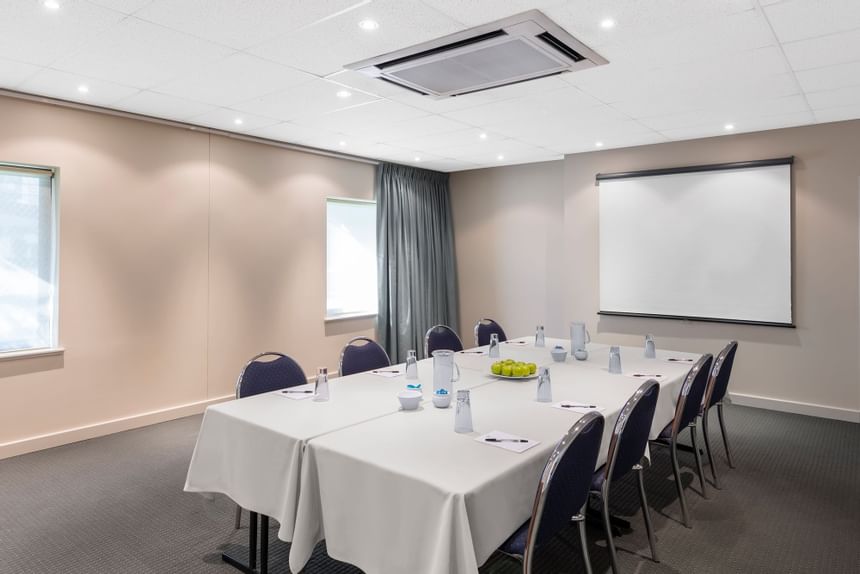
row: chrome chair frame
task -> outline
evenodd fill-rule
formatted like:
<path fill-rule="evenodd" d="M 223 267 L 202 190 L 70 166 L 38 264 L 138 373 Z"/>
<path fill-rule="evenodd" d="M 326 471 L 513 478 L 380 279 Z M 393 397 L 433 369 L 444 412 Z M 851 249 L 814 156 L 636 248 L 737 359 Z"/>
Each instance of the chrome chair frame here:
<path fill-rule="evenodd" d="M 731 353 L 736 353 L 738 346 L 738 342 L 733 340 L 722 349 L 715 360 L 709 380 L 702 406 L 701 412 L 702 432 L 709 463 L 715 487 L 719 489 L 721 487 L 716 470 L 709 437 L 709 411 L 713 406 L 717 406 L 718 418 L 729 467 L 735 469 L 727 436 L 723 411 L 723 401 L 725 394 L 712 405 L 713 394 L 717 381 L 726 360 Z M 726 377 L 730 377 L 732 365 L 730 365 Z"/>
<path fill-rule="evenodd" d="M 391 366 L 391 360 L 386 350 L 373 339 L 363 336 L 358 336 L 349 340 L 346 345 L 342 349 L 339 357 L 338 368 L 338 377 L 343 376 L 343 361 L 346 350 L 356 342 L 359 341 L 363 341 L 377 346 L 382 351 L 386 358 L 387 362 L 387 366 Z"/>
<path fill-rule="evenodd" d="M 659 394 L 659 384 L 655 379 L 650 379 L 641 385 L 624 406 L 616 422 L 610 443 L 607 458 L 605 474 L 600 493 L 602 501 L 602 514 L 612 570 L 615 574 L 619 572 L 616 550 L 613 538 L 609 509 L 609 493 L 618 453 L 618 443 L 631 413 L 639 403 L 644 395 L 656 387 Z M 659 562 L 654 531 L 645 491 L 643 473 L 644 467 L 641 462 L 630 469 L 636 472 L 640 501 L 652 556 L 653 562 Z M 642 457 L 644 461 L 644 451 Z"/>
<path fill-rule="evenodd" d="M 431 327 L 426 331 L 424 339 L 424 358 L 430 358 L 431 356 L 428 350 L 429 344 L 429 338 L 431 334 L 434 330 L 440 329 L 444 329 L 448 331 L 456 337 L 459 342 L 460 340 L 461 349 L 463 346 L 462 341 L 457 333 L 450 327 L 446 325 L 442 324 L 438 324 Z"/>
<path fill-rule="evenodd" d="M 538 487 L 534 502 L 523 556 L 510 555 L 515 559 L 522 560 L 524 574 L 532 574 L 535 548 L 540 519 L 545 507 L 550 484 L 558 466 L 570 446 L 582 431 L 599 418 L 604 418 L 598 411 L 592 411 L 587 413 L 574 424 L 556 446 L 545 466 Z M 582 549 L 583 558 L 588 574 L 592 574 L 592 570 L 587 545 L 585 518 L 585 509 L 587 505 L 587 497 L 586 503 L 577 515 L 573 516 L 571 520 L 577 523 Z"/>
<path fill-rule="evenodd" d="M 501 332 L 504 338 L 500 337 L 499 342 L 507 340 L 507 337 L 504 330 L 498 322 L 493 319 L 487 318 L 482 318 L 477 321 L 473 330 L 475 342 L 475 346 L 481 346 L 479 339 L 479 329 L 481 325 L 495 325 Z"/>
<path fill-rule="evenodd" d="M 681 419 L 684 412 L 690 391 L 698 375 L 702 369 L 709 369 L 713 359 L 712 355 L 706 353 L 695 363 L 686 376 L 679 395 L 671 428 L 671 436 L 667 439 L 655 439 L 649 443 L 670 447 L 672 467 L 680 504 L 684 527 L 691 528 L 688 509 L 681 479 L 677 452 L 678 448 L 678 435 L 685 429 L 681 427 Z M 695 457 L 697 474 L 700 482 L 703 498 L 708 498 L 704 476 L 702 462 L 697 439 L 697 416 L 686 426 L 690 429 L 692 444 L 692 449 Z"/>

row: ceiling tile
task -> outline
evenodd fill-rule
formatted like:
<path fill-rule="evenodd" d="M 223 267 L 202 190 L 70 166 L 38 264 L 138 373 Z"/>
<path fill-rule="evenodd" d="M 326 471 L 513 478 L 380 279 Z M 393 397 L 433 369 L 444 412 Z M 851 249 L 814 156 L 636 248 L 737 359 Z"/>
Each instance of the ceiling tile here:
<path fill-rule="evenodd" d="M 856 61 L 860 60 L 860 28 L 852 31 L 783 44 L 783 49 L 793 69 L 797 71 L 810 69 Z"/>
<path fill-rule="evenodd" d="M 225 58 L 231 51 L 227 48 L 131 17 L 129 17 L 105 33 L 94 38 L 83 48 L 71 55 L 58 61 L 54 67 L 70 72 L 98 78 L 108 78 L 118 83 L 141 88 L 147 88 L 167 81 L 205 65 Z"/>
<path fill-rule="evenodd" d="M 816 110 L 853 105 L 860 101 L 860 86 L 853 86 L 832 90 L 808 93 L 807 98 L 811 107 Z"/>
<path fill-rule="evenodd" d="M 293 123 L 310 127 L 318 127 L 327 130 L 373 138 L 377 130 L 391 122 L 416 118 L 429 115 L 425 112 L 396 102 L 385 100 L 378 100 L 371 103 L 316 116 L 304 116 L 294 119 Z"/>
<path fill-rule="evenodd" d="M 565 3 L 566 0 L 506 0 L 502 2 L 495 0 L 471 0 L 465 2 L 461 0 L 421 0 L 426 4 L 462 23 L 471 27 L 480 25 L 533 9 L 545 10 L 552 6 Z"/>
<path fill-rule="evenodd" d="M 445 155 L 447 148 L 475 145 L 487 146 L 506 137 L 494 132 L 487 132 L 477 128 L 467 128 L 458 131 L 419 136 L 413 134 L 395 142 L 397 144 L 409 149 L 422 150 L 428 150 L 433 153 Z M 484 134 L 488 137 L 481 139 L 480 134 Z"/>
<path fill-rule="evenodd" d="M 43 69 L 38 66 L 4 59 L 0 59 L 0 87 L 10 89 L 14 88 L 41 69 Z"/>
<path fill-rule="evenodd" d="M 191 117 L 198 116 L 215 109 L 215 106 L 150 91 L 141 91 L 114 104 L 117 109 L 150 116 L 181 121 L 187 120 Z"/>
<path fill-rule="evenodd" d="M 251 3 L 246 0 L 154 0 L 135 15 L 140 18 L 189 34 L 238 49 L 245 49 L 287 32 L 305 27 L 361 3 L 359 0 L 255 0 Z"/>
<path fill-rule="evenodd" d="M 858 85 L 860 85 L 860 61 L 796 72 L 795 75 L 803 90 L 809 92 L 829 90 Z"/>
<path fill-rule="evenodd" d="M 222 130 L 241 133 L 250 133 L 261 128 L 279 123 L 278 120 L 262 116 L 253 115 L 233 109 L 223 108 L 218 108 L 189 118 L 189 122 L 191 123 Z M 237 124 L 236 119 L 241 119 L 241 123 Z"/>
<path fill-rule="evenodd" d="M 757 100 L 749 100 L 717 103 L 707 108 L 703 108 L 661 116 L 645 118 L 639 120 L 642 124 L 658 131 L 708 124 L 717 128 L 726 124 L 739 122 L 742 118 L 761 117 L 807 112 L 809 108 L 806 98 L 801 94 L 778 98 Z"/>
<path fill-rule="evenodd" d="M 101 106 L 108 106 L 137 92 L 137 89 L 95 79 L 50 69 L 43 69 L 21 84 L 18 88 L 22 91 Z M 85 94 L 78 90 L 79 86 L 85 86 L 88 90 Z"/>
<path fill-rule="evenodd" d="M 323 76 L 339 71 L 346 65 L 462 30 L 465 26 L 416 0 L 376 0 L 346 13 L 302 29 L 294 31 L 250 49 L 253 54 L 318 75 Z M 380 28 L 370 32 L 360 29 L 357 23 L 368 18 L 377 21 Z"/>
<path fill-rule="evenodd" d="M 284 120 L 291 120 L 299 117 L 317 115 L 357 106 L 378 100 L 378 97 L 353 89 L 345 89 L 340 85 L 325 80 L 315 79 L 309 82 L 298 85 L 285 90 L 242 102 L 233 106 L 235 108 Z M 339 97 L 337 93 L 349 93 L 349 97 Z"/>
<path fill-rule="evenodd" d="M 438 115 L 429 115 L 383 125 L 374 133 L 379 141 L 390 142 L 396 142 L 408 139 L 463 130 L 471 127 L 466 124 Z"/>
<path fill-rule="evenodd" d="M 58 58 L 71 52 L 93 37 L 114 26 L 122 20 L 123 14 L 90 3 L 84 0 L 65 0 L 58 11 L 48 11 L 37 0 L 1 0 L 0 5 L 0 53 L 4 58 L 39 65 L 49 65 Z"/>
<path fill-rule="evenodd" d="M 151 3 L 154 0 L 88 0 L 89 2 L 126 14 L 132 14 L 138 11 L 145 6 Z"/>
<path fill-rule="evenodd" d="M 780 42 L 788 42 L 856 29 L 860 27 L 860 3 L 855 0 L 792 0 L 765 7 L 765 12 Z"/>
<path fill-rule="evenodd" d="M 155 88 L 160 92 L 219 106 L 229 106 L 316 80 L 314 76 L 243 53 L 234 53 L 224 59 L 194 70 Z"/>
<path fill-rule="evenodd" d="M 713 137 L 732 134 L 767 130 L 804 125 L 814 123 L 815 119 L 811 111 L 765 117 L 755 117 L 742 121 L 734 123 L 735 129 L 728 133 L 721 125 L 708 124 L 667 130 L 660 132 L 671 140 L 680 140 L 709 137 Z"/>
<path fill-rule="evenodd" d="M 814 116 L 818 122 L 828 122 L 852 120 L 860 118 L 860 103 L 854 103 L 847 106 L 836 107 L 819 110 L 814 110 Z"/>

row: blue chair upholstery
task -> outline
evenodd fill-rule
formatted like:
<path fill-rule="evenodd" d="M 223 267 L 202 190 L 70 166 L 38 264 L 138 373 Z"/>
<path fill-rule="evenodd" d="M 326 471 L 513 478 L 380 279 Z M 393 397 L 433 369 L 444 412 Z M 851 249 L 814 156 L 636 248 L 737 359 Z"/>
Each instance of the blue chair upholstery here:
<path fill-rule="evenodd" d="M 697 443 L 696 424 L 697 417 L 701 411 L 708 382 L 713 358 L 709 353 L 701 357 L 689 371 L 682 385 L 676 405 L 675 414 L 671 422 L 652 443 L 669 446 L 671 453 L 673 472 L 680 502 L 683 523 L 688 527 L 690 526 L 689 517 L 682 483 L 680 477 L 680 471 L 677 454 L 678 446 L 678 435 L 685 429 L 690 429 L 694 454 L 703 497 L 707 498 L 706 488 L 701 460 Z"/>
<path fill-rule="evenodd" d="M 729 467 L 734 469 L 734 465 L 727 436 L 723 410 L 723 400 L 726 395 L 735 356 L 738 346 L 737 341 L 731 341 L 718 355 L 714 363 L 703 402 L 701 416 L 703 438 L 715 487 L 720 488 L 709 437 L 709 412 L 712 407 L 717 406 L 718 418 Z"/>
<path fill-rule="evenodd" d="M 587 503 L 591 476 L 598 457 L 604 429 L 604 417 L 596 412 L 590 412 L 580 418 L 557 445 L 546 464 L 537 490 L 531 518 L 514 533 L 500 548 L 502 552 L 522 559 L 525 574 L 531 573 L 535 550 L 550 540 L 570 523 L 572 517 L 579 525 L 585 563 L 590 572 L 584 525 L 584 508 Z"/>
<path fill-rule="evenodd" d="M 443 325 L 437 325 L 430 328 L 425 335 L 425 357 L 431 357 L 434 350 L 445 349 L 457 352 L 463 350 L 463 346 L 459 337 L 450 327 Z"/>
<path fill-rule="evenodd" d="M 373 340 L 366 337 L 355 337 L 347 343 L 343 349 L 340 357 L 339 370 L 340 377 L 390 366 L 391 363 L 388 355 L 382 347 Z"/>
<path fill-rule="evenodd" d="M 496 332 L 499 342 L 508 340 L 503 329 L 494 319 L 482 318 L 476 324 L 474 329 L 475 341 L 476 346 L 483 346 L 489 344 L 491 335 Z"/>
<path fill-rule="evenodd" d="M 246 364 L 237 381 L 236 388 L 236 397 L 241 398 L 299 385 L 306 384 L 307 380 L 303 371 L 296 361 L 282 353 L 266 352 L 255 356 Z M 276 357 L 270 361 L 261 361 L 266 357 Z"/>
<path fill-rule="evenodd" d="M 606 464 L 595 472 L 591 480 L 591 492 L 602 499 L 602 511 L 612 569 L 614 573 L 618 573 L 617 559 L 609 513 L 610 484 L 632 470 L 636 471 L 639 488 L 640 500 L 653 560 L 658 563 L 656 547 L 651 520 L 644 487 L 642 462 L 649 437 L 660 389 L 658 383 L 652 379 L 642 384 L 624 406 L 616 422 L 609 447 Z"/>

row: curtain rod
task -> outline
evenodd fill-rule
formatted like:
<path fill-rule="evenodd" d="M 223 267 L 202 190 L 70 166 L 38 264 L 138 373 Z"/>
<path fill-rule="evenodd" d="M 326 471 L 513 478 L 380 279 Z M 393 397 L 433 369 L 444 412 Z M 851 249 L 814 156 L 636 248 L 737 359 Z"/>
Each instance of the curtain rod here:
<path fill-rule="evenodd" d="M 7 89 L 0 88 L 0 96 L 91 112 L 147 122 L 214 135 L 307 153 L 373 165 L 379 165 L 380 161 L 370 158 L 296 144 L 245 134 L 213 128 L 191 123 L 172 120 L 99 106 Z"/>

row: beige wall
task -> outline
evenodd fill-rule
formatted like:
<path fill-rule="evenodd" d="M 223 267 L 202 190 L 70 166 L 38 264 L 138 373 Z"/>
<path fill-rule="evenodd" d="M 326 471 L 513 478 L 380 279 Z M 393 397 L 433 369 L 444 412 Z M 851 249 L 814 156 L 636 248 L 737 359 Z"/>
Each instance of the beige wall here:
<path fill-rule="evenodd" d="M 0 457 L 200 411 L 206 403 L 231 394 L 241 366 L 253 353 L 275 349 L 293 355 L 309 375 L 322 364 L 335 371 L 341 346 L 353 335 L 372 335 L 372 319 L 325 325 L 325 197 L 330 196 L 372 198 L 373 166 L 140 121 L 0 97 L 0 161 L 50 165 L 60 167 L 60 343 L 66 350 L 62 356 L 0 360 Z"/>
<path fill-rule="evenodd" d="M 858 284 L 858 191 L 860 187 L 860 122 L 856 121 L 571 155 L 562 162 L 543 165 L 547 173 L 533 174 L 534 166 L 490 169 L 453 174 L 452 184 L 459 269 L 485 265 L 482 252 L 473 242 L 478 233 L 497 237 L 505 232 L 516 193 L 522 193 L 522 203 L 551 201 L 550 205 L 535 205 L 526 209 L 544 214 L 536 223 L 551 226 L 555 209 L 564 212 L 560 288 L 543 303 L 528 301 L 535 293 L 517 287 L 505 299 L 491 302 L 500 322 L 515 324 L 518 333 L 531 331 L 514 309 L 524 304 L 531 311 L 543 304 L 560 312 L 562 324 L 573 319 L 585 319 L 597 341 L 639 345 L 644 333 L 653 333 L 663 348 L 716 353 L 731 337 L 741 341 L 731 392 L 737 402 L 810 414 L 860 421 L 860 316 Z M 595 177 L 597 173 L 789 156 L 794 154 L 795 218 L 795 317 L 797 329 L 614 317 L 598 318 L 598 207 Z M 461 310 L 464 325 L 486 312 L 476 285 L 461 279 Z M 558 199 L 546 188 L 534 195 L 533 187 L 521 181 L 533 178 L 535 186 L 548 184 L 562 165 L 563 183 Z M 523 259 L 533 255 L 528 242 L 513 242 L 508 258 Z M 483 283 L 505 280 L 496 268 L 488 270 Z M 480 216 L 473 205 L 486 205 Z"/>

